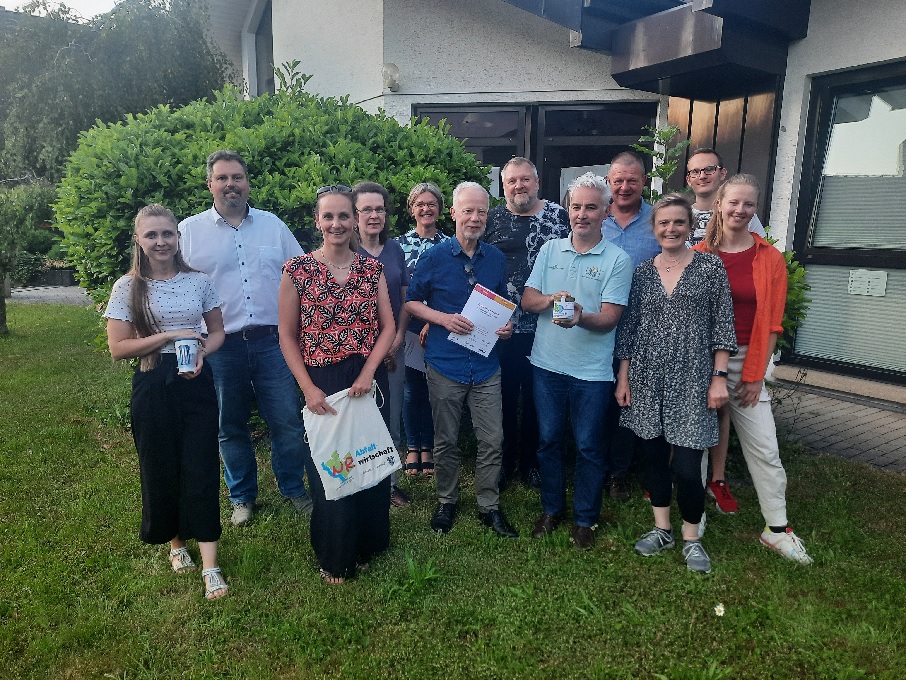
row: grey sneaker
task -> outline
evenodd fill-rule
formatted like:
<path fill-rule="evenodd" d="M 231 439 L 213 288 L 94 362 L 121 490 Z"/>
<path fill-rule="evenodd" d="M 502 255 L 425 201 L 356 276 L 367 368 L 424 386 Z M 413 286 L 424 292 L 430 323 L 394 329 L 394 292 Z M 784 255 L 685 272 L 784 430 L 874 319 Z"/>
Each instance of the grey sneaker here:
<path fill-rule="evenodd" d="M 700 541 L 684 541 L 682 551 L 688 570 L 706 574 L 711 572 L 711 561 Z"/>
<path fill-rule="evenodd" d="M 235 526 L 242 526 L 247 524 L 252 520 L 254 505 L 253 503 L 235 503 L 233 506 L 233 510 L 231 518 L 231 523 Z"/>
<path fill-rule="evenodd" d="M 648 557 L 656 555 L 665 549 L 673 548 L 675 544 L 674 538 L 672 530 L 668 531 L 655 527 L 653 530 L 643 535 L 635 545 L 635 549 L 638 554 Z"/>
<path fill-rule="evenodd" d="M 306 494 L 289 499 L 298 514 L 303 515 L 311 515 L 313 508 L 313 502 L 311 498 L 308 494 Z"/>

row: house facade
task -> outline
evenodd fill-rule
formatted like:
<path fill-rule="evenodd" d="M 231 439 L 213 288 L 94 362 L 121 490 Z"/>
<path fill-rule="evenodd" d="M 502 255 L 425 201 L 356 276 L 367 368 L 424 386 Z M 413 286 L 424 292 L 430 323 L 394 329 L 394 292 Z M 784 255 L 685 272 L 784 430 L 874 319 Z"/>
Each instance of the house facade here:
<path fill-rule="evenodd" d="M 540 167 L 543 197 L 557 201 L 566 182 L 587 167 L 602 170 L 611 157 L 637 139 L 643 126 L 676 123 L 694 146 L 714 146 L 722 155 L 728 170 L 754 173 L 765 186 L 759 213 L 783 245 L 794 249 L 808 271 L 812 303 L 789 360 L 807 365 L 906 385 L 906 213 L 898 209 L 906 194 L 906 0 L 864 0 L 858 4 L 841 0 L 637 0 L 631 3 L 604 0 L 365 0 L 218 0 L 211 21 L 211 33 L 245 76 L 251 96 L 274 89 L 273 65 L 299 59 L 301 72 L 313 75 L 306 88 L 323 95 L 346 96 L 367 110 L 383 109 L 403 123 L 416 116 L 445 121 L 482 161 L 497 168 L 514 154 L 528 156 Z M 681 188 L 682 176 L 669 182 Z"/>

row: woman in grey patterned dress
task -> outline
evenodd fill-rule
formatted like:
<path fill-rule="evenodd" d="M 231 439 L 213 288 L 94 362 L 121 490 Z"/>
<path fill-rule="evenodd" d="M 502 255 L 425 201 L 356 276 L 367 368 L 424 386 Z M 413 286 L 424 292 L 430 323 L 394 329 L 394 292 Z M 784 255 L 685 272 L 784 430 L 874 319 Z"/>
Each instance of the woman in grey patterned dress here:
<path fill-rule="evenodd" d="M 716 443 L 718 435 L 716 409 L 727 402 L 726 371 L 730 353 L 736 351 L 732 301 L 726 272 L 719 257 L 691 251 L 686 245 L 692 220 L 691 206 L 683 196 L 672 193 L 656 203 L 652 212 L 653 230 L 662 250 L 656 257 L 639 265 L 634 273 L 629 303 L 620 324 L 615 354 L 621 361 L 615 397 L 623 409 L 620 424 L 633 430 L 645 443 L 646 482 L 651 498 L 656 526 L 636 543 L 636 552 L 649 557 L 675 545 L 670 517 L 671 472 L 675 475 L 678 489 L 677 500 L 683 521 L 683 553 L 690 570 L 709 573 L 710 560 L 700 543 L 698 525 L 704 509 L 705 492 L 700 473 L 702 449 Z"/>

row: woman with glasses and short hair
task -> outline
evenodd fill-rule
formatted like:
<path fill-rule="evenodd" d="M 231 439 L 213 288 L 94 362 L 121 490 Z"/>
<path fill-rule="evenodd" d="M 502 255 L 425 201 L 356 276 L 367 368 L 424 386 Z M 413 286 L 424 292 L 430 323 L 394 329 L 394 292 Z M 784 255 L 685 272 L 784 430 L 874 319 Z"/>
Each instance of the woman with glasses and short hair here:
<path fill-rule="evenodd" d="M 359 244 L 357 251 L 360 255 L 375 259 L 382 264 L 396 326 L 396 332 L 384 364 L 388 377 L 389 390 L 385 395 L 386 403 L 385 409 L 388 429 L 395 446 L 401 451 L 404 446 L 401 433 L 402 408 L 405 374 L 405 337 L 409 316 L 403 304 L 409 281 L 409 275 L 405 265 L 405 256 L 398 242 L 389 238 L 388 216 L 392 213 L 390 194 L 379 182 L 358 182 L 351 190 L 356 213 Z M 396 507 L 405 507 L 411 504 L 410 497 L 397 486 L 397 472 L 391 475 L 391 504 Z"/>
<path fill-rule="evenodd" d="M 419 475 L 432 476 L 434 471 L 433 449 L 434 445 L 434 429 L 424 363 L 418 368 L 414 368 L 409 364 L 414 363 L 412 356 L 406 365 L 403 406 L 403 418 L 407 443 L 407 453 L 404 469 L 407 476 L 414 477 Z M 414 186 L 408 195 L 407 208 L 415 223 L 415 228 L 396 239 L 404 253 L 407 277 L 411 277 L 420 256 L 434 246 L 450 238 L 438 230 L 437 222 L 444 209 L 444 199 L 439 187 L 429 182 L 423 182 Z M 417 353 L 416 342 L 423 348 L 428 325 L 417 319 L 409 319 L 406 344 Z"/>
<path fill-rule="evenodd" d="M 370 393 L 374 379 L 386 394 L 388 387 L 383 361 L 393 341 L 396 329 L 382 263 L 355 253 L 350 247 L 356 216 L 350 187 L 334 185 L 318 189 L 314 220 L 324 239 L 321 247 L 311 253 L 293 258 L 285 264 L 279 292 L 279 340 L 284 357 L 303 393 L 306 409 L 319 416 L 337 413 L 326 401 L 327 396 L 346 389 L 353 399 Z M 372 557 L 389 547 L 389 519 L 390 477 L 372 487 L 333 501 L 326 500 L 320 476 L 310 456 L 306 463 L 314 506 L 310 524 L 311 541 L 319 563 L 321 579 L 328 585 L 339 585 L 366 567 Z"/>
<path fill-rule="evenodd" d="M 695 251 L 713 253 L 723 261 L 729 280 L 739 352 L 729 360 L 727 384 L 731 397 L 724 409 L 729 412 L 729 420 L 721 417 L 721 442 L 729 440 L 729 421 L 733 422 L 766 524 L 760 538 L 762 543 L 788 559 L 804 564 L 813 563 L 803 543 L 788 525 L 785 494 L 787 479 L 781 460 L 769 395 L 765 388 L 764 378 L 779 335 L 783 332 L 782 322 L 785 308 L 788 280 L 785 258 L 782 253 L 749 229 L 759 195 L 758 181 L 751 175 L 739 174 L 726 181 L 717 192 L 714 215 L 710 220 L 704 241 L 693 247 Z"/>

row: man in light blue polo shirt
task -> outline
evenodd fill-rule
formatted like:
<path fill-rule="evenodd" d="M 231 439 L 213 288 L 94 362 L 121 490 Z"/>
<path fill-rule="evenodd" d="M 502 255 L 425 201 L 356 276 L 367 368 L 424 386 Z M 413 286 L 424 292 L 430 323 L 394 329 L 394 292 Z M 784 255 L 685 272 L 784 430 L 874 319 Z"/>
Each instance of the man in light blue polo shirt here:
<path fill-rule="evenodd" d="M 572 232 L 570 237 L 547 242 L 540 250 L 523 294 L 522 306 L 525 311 L 540 314 L 530 360 L 534 368 L 534 386 L 539 425 L 538 457 L 542 480 L 541 497 L 543 510 L 532 532 L 533 537 L 541 537 L 553 531 L 565 513 L 565 484 L 563 470 L 563 438 L 569 410 L 577 450 L 574 484 L 572 542 L 580 549 L 591 549 L 601 506 L 601 498 L 606 469 L 604 445 L 604 416 L 612 393 L 614 376 L 612 369 L 615 329 L 629 297 L 633 268 L 631 260 L 623 250 L 604 239 L 600 227 L 610 199 L 605 179 L 588 173 L 576 179 L 570 187 L 569 215 Z M 553 301 L 567 295 L 575 298 L 573 318 L 553 321 Z"/>

